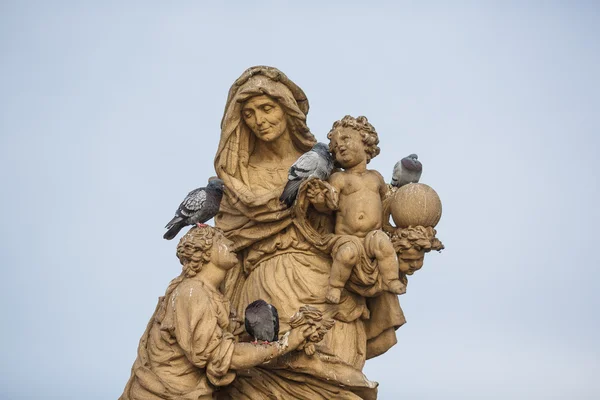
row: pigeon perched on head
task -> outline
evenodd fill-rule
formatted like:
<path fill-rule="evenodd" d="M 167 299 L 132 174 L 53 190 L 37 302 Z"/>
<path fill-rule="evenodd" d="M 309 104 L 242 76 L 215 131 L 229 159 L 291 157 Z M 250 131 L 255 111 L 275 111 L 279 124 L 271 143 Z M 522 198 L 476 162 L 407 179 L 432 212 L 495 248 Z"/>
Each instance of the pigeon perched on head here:
<path fill-rule="evenodd" d="M 421 176 L 422 170 L 422 165 L 420 161 L 418 161 L 418 156 L 415 154 L 411 154 L 398 162 L 394 167 L 391 185 L 397 187 L 401 187 L 409 183 L 418 183 Z"/>
<path fill-rule="evenodd" d="M 245 327 L 248 334 L 254 338 L 255 343 L 259 341 L 268 342 L 274 342 L 278 340 L 279 328 L 279 319 L 277 309 L 263 300 L 256 300 L 247 306 L 245 313 Z"/>
<path fill-rule="evenodd" d="M 173 219 L 164 227 L 169 230 L 163 235 L 164 239 L 170 240 L 174 238 L 183 227 L 196 224 L 200 226 L 218 213 L 223 193 L 224 186 L 222 179 L 214 179 L 209 181 L 207 186 L 193 190 L 187 195 L 177 210 Z"/>
<path fill-rule="evenodd" d="M 290 168 L 288 174 L 288 181 L 279 200 L 284 203 L 289 207 L 294 203 L 300 186 L 303 182 L 309 178 L 314 177 L 318 178 L 322 180 L 327 180 L 331 174 L 334 165 L 334 161 L 327 145 L 323 143 L 316 143 L 310 151 L 301 155 L 298 159 Z"/>

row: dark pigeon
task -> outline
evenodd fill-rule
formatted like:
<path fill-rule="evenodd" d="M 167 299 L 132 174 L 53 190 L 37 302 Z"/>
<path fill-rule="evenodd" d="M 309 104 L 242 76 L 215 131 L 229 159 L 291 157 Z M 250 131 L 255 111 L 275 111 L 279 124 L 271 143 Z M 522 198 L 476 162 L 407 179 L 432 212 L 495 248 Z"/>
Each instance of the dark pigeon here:
<path fill-rule="evenodd" d="M 422 173 L 422 165 L 418 158 L 417 154 L 411 154 L 404 158 L 397 163 L 394 167 L 391 185 L 397 187 L 401 187 L 409 183 L 418 183 Z"/>
<path fill-rule="evenodd" d="M 245 313 L 245 327 L 248 334 L 254 338 L 255 343 L 259 341 L 266 342 L 274 342 L 278 340 L 279 328 L 279 319 L 277 309 L 263 300 L 256 300 L 247 306 Z"/>
<path fill-rule="evenodd" d="M 279 200 L 284 203 L 289 207 L 294 203 L 300 186 L 307 178 L 315 177 L 322 180 L 327 180 L 331 174 L 334 165 L 334 161 L 327 145 L 323 143 L 316 143 L 310 151 L 301 155 L 298 159 L 290 168 L 288 174 L 288 181 Z"/>
<path fill-rule="evenodd" d="M 192 190 L 185 198 L 177 210 L 173 219 L 164 227 L 169 230 L 163 235 L 164 239 L 170 240 L 174 238 L 183 227 L 196 224 L 200 226 L 205 222 L 211 219 L 218 213 L 223 193 L 224 186 L 222 179 L 214 179 L 208 182 L 208 186 Z"/>

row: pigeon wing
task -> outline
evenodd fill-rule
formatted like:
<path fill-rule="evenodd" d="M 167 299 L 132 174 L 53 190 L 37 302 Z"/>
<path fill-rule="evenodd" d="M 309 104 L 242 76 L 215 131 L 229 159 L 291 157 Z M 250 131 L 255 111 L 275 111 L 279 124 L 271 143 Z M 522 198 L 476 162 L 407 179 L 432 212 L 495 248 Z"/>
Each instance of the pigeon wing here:
<path fill-rule="evenodd" d="M 206 201 L 207 196 L 205 188 L 199 188 L 190 192 L 183 201 L 180 205 L 177 214 L 183 217 L 188 218 L 194 214 L 202 209 Z"/>
<path fill-rule="evenodd" d="M 250 323 L 247 314 L 245 317 L 245 327 L 247 334 L 254 338 L 254 332 Z"/>
<path fill-rule="evenodd" d="M 317 161 L 315 170 L 313 173 L 316 177 L 322 180 L 327 180 L 330 176 L 333 169 L 333 159 L 330 157 L 326 157 L 319 155 Z"/>
<path fill-rule="evenodd" d="M 314 151 L 309 151 L 299 157 L 297 161 L 290 167 L 288 175 L 288 180 L 296 180 L 303 179 L 308 177 L 314 172 L 318 165 L 320 157 L 319 154 Z"/>
<path fill-rule="evenodd" d="M 245 313 L 245 327 L 248 334 L 256 339 L 257 333 L 255 329 L 257 325 L 260 320 L 259 313 L 260 309 L 256 305 L 252 304 L 246 308 Z"/>
<path fill-rule="evenodd" d="M 392 179 L 391 183 L 393 186 L 397 186 L 398 185 L 399 177 L 400 179 L 402 161 L 398 161 L 395 165 L 393 169 Z"/>
<path fill-rule="evenodd" d="M 284 203 L 289 207 L 294 203 L 300 186 L 304 179 L 312 175 L 318 167 L 320 156 L 314 151 L 310 151 L 300 156 L 290 168 L 288 174 L 288 181 L 279 199 L 280 201 Z"/>
<path fill-rule="evenodd" d="M 272 316 L 274 328 L 274 336 L 272 340 L 272 341 L 276 341 L 278 340 L 279 330 L 279 319 L 278 312 L 275 306 L 271 305 L 270 306 L 272 312 Z"/>

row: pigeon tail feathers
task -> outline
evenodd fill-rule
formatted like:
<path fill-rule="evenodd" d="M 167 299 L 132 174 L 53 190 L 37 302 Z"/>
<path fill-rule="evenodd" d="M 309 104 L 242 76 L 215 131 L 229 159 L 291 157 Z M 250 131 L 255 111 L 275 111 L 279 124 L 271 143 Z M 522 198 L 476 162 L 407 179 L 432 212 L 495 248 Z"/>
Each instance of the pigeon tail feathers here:
<path fill-rule="evenodd" d="M 165 227 L 166 229 L 170 229 L 172 227 L 177 223 L 184 220 L 183 219 L 183 218 L 179 216 L 176 215 L 173 219 L 169 221 Z"/>
<path fill-rule="evenodd" d="M 181 220 L 172 225 L 164 235 L 163 238 L 167 240 L 171 240 L 172 239 L 178 234 L 181 229 L 187 225 L 185 221 Z"/>
<path fill-rule="evenodd" d="M 288 181 L 279 200 L 284 203 L 289 207 L 293 204 L 295 200 L 300 186 L 303 180 L 299 179 L 300 180 L 294 180 Z"/>

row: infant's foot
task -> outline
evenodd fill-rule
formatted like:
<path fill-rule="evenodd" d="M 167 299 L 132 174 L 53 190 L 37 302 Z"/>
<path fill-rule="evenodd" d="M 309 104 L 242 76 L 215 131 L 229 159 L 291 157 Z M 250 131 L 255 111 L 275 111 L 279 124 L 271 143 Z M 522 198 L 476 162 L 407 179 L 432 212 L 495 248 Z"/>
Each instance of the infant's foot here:
<path fill-rule="evenodd" d="M 393 280 L 388 283 L 388 287 L 389 291 L 395 294 L 400 295 L 406 293 L 406 287 L 400 280 L 396 279 L 394 280 Z"/>
<path fill-rule="evenodd" d="M 339 288 L 329 287 L 329 288 L 326 294 L 326 300 L 328 303 L 337 304 L 339 303 L 341 295 L 341 289 Z"/>

